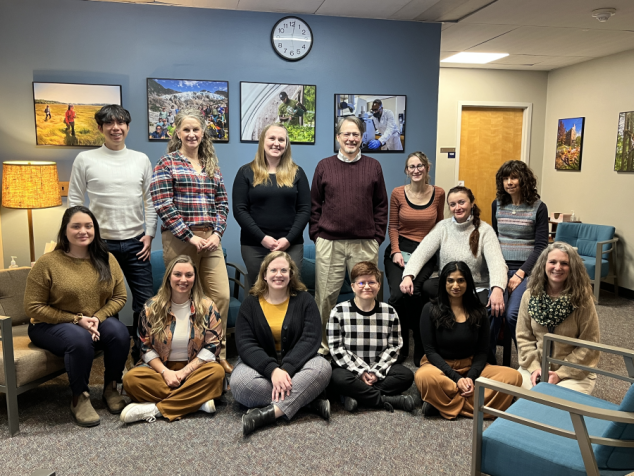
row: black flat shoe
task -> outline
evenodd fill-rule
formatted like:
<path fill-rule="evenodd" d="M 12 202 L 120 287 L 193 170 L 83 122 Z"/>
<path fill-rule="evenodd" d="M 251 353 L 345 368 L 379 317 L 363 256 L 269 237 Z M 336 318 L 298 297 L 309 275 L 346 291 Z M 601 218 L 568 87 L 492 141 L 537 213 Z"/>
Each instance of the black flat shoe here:
<path fill-rule="evenodd" d="M 424 401 L 422 407 L 422 412 L 424 416 L 429 417 L 435 416 L 439 416 L 440 414 L 439 410 L 429 403 Z"/>
<path fill-rule="evenodd" d="M 331 415 L 330 412 L 330 403 L 328 399 L 320 399 L 318 398 L 309 404 L 309 407 L 322 417 L 324 420 L 328 421 Z"/>
<path fill-rule="evenodd" d="M 381 401 L 386 409 L 391 412 L 393 412 L 395 408 L 409 412 L 412 412 L 415 407 L 414 399 L 409 395 L 405 395 L 389 396 L 381 395 Z"/>
<path fill-rule="evenodd" d="M 354 412 L 357 410 L 358 404 L 357 400 L 347 396 L 345 397 L 344 398 L 344 409 L 349 412 Z"/>
<path fill-rule="evenodd" d="M 243 436 L 249 435 L 257 429 L 275 422 L 276 421 L 275 412 L 275 408 L 272 404 L 266 407 L 257 409 L 252 409 L 246 414 L 242 416 L 243 432 Z"/>

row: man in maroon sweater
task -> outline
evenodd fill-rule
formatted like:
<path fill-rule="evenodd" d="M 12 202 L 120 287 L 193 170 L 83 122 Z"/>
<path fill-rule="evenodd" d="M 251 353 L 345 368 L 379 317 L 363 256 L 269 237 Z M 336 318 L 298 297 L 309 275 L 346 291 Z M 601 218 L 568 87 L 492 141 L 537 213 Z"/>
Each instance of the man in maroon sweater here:
<path fill-rule="evenodd" d="M 388 218 L 388 199 L 381 166 L 377 160 L 360 154 L 364 124 L 358 117 L 348 116 L 338 123 L 336 134 L 340 147 L 338 154 L 321 160 L 315 170 L 311 191 L 311 212 L 309 233 L 316 246 L 316 282 L 315 299 L 320 310 L 322 322 L 322 345 L 319 352 L 324 355 L 329 353 L 325 328 L 344 281 L 346 269 L 350 272 L 358 262 L 367 261 L 378 263 L 378 250 L 385 237 Z"/>

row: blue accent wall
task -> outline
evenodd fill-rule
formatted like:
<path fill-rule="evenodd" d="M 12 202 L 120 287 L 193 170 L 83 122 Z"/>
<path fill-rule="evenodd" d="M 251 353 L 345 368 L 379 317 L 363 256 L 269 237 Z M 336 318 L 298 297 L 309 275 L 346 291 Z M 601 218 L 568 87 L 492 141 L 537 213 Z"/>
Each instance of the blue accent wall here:
<path fill-rule="evenodd" d="M 127 142 L 128 147 L 146 153 L 154 165 L 165 151 L 166 143 L 149 143 L 147 136 L 146 77 L 229 81 L 231 143 L 216 146 L 229 197 L 233 180 L 239 167 L 253 159 L 258 144 L 239 143 L 239 81 L 317 84 L 316 145 L 293 145 L 293 155 L 312 181 L 313 171 L 319 160 L 333 154 L 334 93 L 392 94 L 407 95 L 406 152 L 421 150 L 435 160 L 440 38 L 441 28 L 439 24 L 300 15 L 313 29 L 314 45 L 309 55 L 299 62 L 287 62 L 275 55 L 270 43 L 271 28 L 285 14 L 202 9 L 71 0 L 19 0 L 4 8 L 0 20 L 0 102 L 2 113 L 0 124 L 0 160 L 57 160 L 61 181 L 68 180 L 74 157 L 83 149 L 36 146 L 31 81 L 73 82 L 123 85 L 123 106 L 130 111 L 133 119 Z M 384 170 L 388 194 L 395 187 L 405 183 L 403 170 L 406 154 L 376 154 Z M 231 215 L 223 242 L 232 261 L 241 262 L 238 225 Z M 3 226 L 5 267 L 16 250 L 9 247 L 6 237 L 12 232 Z M 21 256 L 28 256 L 28 246 L 19 250 Z M 153 249 L 161 249 L 158 238 Z"/>

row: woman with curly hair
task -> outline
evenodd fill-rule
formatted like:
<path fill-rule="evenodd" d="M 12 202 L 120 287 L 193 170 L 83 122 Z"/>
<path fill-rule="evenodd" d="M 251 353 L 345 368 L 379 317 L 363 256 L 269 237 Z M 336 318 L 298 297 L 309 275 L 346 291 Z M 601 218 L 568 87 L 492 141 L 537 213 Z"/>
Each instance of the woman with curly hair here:
<path fill-rule="evenodd" d="M 311 204 L 309 183 L 303 169 L 293 161 L 288 133 L 283 124 L 275 123 L 265 127 L 260 134 L 258 148 L 254 160 L 240 168 L 234 180 L 232 196 L 234 216 L 241 228 L 240 239 L 242 257 L 247 269 L 247 277 L 253 277 L 253 284 L 265 256 L 272 251 L 286 251 L 293 259 L 301 272 L 303 257 L 303 231 L 309 221 Z"/>
<path fill-rule="evenodd" d="M 168 154 L 163 156 L 155 166 L 150 189 L 154 206 L 162 222 L 163 258 L 166 266 L 178 255 L 186 255 L 191 257 L 198 270 L 205 295 L 212 299 L 219 309 L 223 330 L 219 362 L 228 374 L 234 369 L 226 360 L 225 339 L 230 292 L 227 272 L 221 244 L 221 238 L 226 228 L 226 222 L 229 209 L 227 194 L 211 137 L 205 133 L 205 121 L 199 110 L 183 110 L 175 116 L 175 133 L 168 144 Z"/>
<path fill-rule="evenodd" d="M 414 290 L 413 280 L 419 273 L 425 264 L 439 251 L 439 264 L 442 269 L 449 261 L 462 261 L 468 266 L 474 278 L 476 289 L 481 300 L 490 306 L 491 313 L 496 317 L 504 312 L 504 298 L 503 293 L 507 283 L 507 268 L 501 252 L 499 242 L 491 226 L 480 220 L 480 210 L 470 189 L 463 186 L 456 186 L 447 193 L 447 202 L 453 216 L 439 222 L 423 240 L 413 253 L 403 272 L 403 279 L 400 285 L 401 293 L 412 295 Z M 431 278 L 422 285 L 424 299 L 428 300 L 436 298 L 439 287 L 439 278 Z"/>
<path fill-rule="evenodd" d="M 153 423 L 158 415 L 171 421 L 176 420 L 187 414 L 200 410 L 209 413 L 215 412 L 214 399 L 221 396 L 225 371 L 215 360 L 219 353 L 222 331 L 218 312 L 212 300 L 204 295 L 196 268 L 191 258 L 185 255 L 174 258 L 168 265 L 160 288 L 156 296 L 147 301 L 139 319 L 138 335 L 141 342 L 142 359 L 123 377 L 123 386 L 134 402 L 130 404 L 121 412 L 121 422 L 128 423 L 143 420 Z"/>
<path fill-rule="evenodd" d="M 528 282 L 528 278 L 541 252 L 548 244 L 548 211 L 546 205 L 541 200 L 536 188 L 537 182 L 534 173 L 523 161 L 511 160 L 504 163 L 496 173 L 497 197 L 492 203 L 492 225 L 498 237 L 504 258 L 508 267 L 508 283 L 506 289 L 506 296 L 507 301 L 505 313 L 501 316 L 493 316 L 491 323 L 491 348 L 494 356 L 497 338 L 504 318 L 507 319 L 509 331 L 514 339 L 520 303 Z"/>
<path fill-rule="evenodd" d="M 487 312 L 477 295 L 472 274 L 466 263 L 459 261 L 449 262 L 442 270 L 439 279 L 438 298 L 425 306 L 421 318 L 420 328 L 426 354 L 415 376 L 415 382 L 423 400 L 423 415 L 428 416 L 441 415 L 447 419 L 455 419 L 458 415 L 472 417 L 474 408 L 474 381 L 480 376 L 519 387 L 522 383 L 522 377 L 516 370 L 506 367 L 487 364 L 489 329 Z M 512 404 L 513 396 L 486 389 L 485 394 L 484 405 L 496 409 L 505 410 Z"/>
<path fill-rule="evenodd" d="M 244 437 L 259 428 L 274 423 L 280 416 L 290 420 L 302 407 L 309 405 L 327 421 L 330 417 L 330 401 L 320 396 L 330 381 L 331 365 L 317 353 L 321 343 L 321 320 L 318 307 L 299 277 L 298 269 L 288 253 L 281 251 L 273 251 L 265 257 L 261 265 L 255 285 L 250 289 L 250 294 L 242 303 L 236 323 L 235 337 L 240 359 L 231 377 L 232 393 L 236 401 L 251 409 L 242 417 Z"/>
<path fill-rule="evenodd" d="M 556 242 L 547 247 L 538 258 L 526 291 L 522 297 L 517 324 L 517 335 L 519 370 L 523 378 L 523 388 L 530 389 L 540 381 L 558 385 L 587 394 L 592 394 L 596 380 L 596 374 L 570 367 L 561 367 L 553 363 L 547 377 L 541 375 L 541 366 L 543 347 L 543 336 L 548 333 L 594 342 L 600 342 L 599 322 L 589 277 L 582 260 L 577 252 L 568 243 Z M 599 359 L 599 351 L 583 348 L 579 348 L 568 344 L 554 343 L 550 355 L 556 359 L 590 367 L 597 367 Z"/>

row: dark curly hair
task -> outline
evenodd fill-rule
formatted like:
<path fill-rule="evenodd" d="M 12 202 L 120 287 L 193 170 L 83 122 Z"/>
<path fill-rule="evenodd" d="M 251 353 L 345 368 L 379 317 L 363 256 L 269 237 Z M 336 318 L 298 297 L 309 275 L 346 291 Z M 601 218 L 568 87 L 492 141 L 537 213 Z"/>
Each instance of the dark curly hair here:
<path fill-rule="evenodd" d="M 481 302 L 477 294 L 472 274 L 467 264 L 461 261 L 454 261 L 446 264 L 440 273 L 439 280 L 438 296 L 432 303 L 431 319 L 437 329 L 441 328 L 452 329 L 456 322 L 455 316 L 451 308 L 446 286 L 447 279 L 450 274 L 456 271 L 460 272 L 466 281 L 467 287 L 466 291 L 462 297 L 462 304 L 467 316 L 467 323 L 473 328 L 481 327 L 480 326 L 487 313 L 486 308 Z"/>
<path fill-rule="evenodd" d="M 496 198 L 502 207 L 512 203 L 511 196 L 505 191 L 503 182 L 506 177 L 519 178 L 520 189 L 522 201 L 531 207 L 541 196 L 537 193 L 537 180 L 532 170 L 524 162 L 517 160 L 508 160 L 499 169 L 496 174 Z"/>

